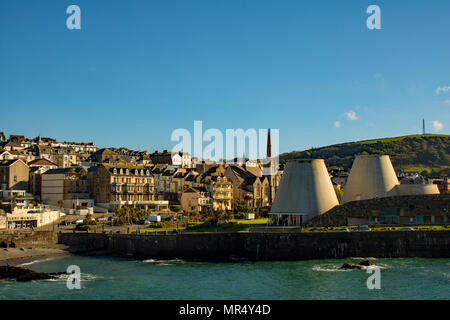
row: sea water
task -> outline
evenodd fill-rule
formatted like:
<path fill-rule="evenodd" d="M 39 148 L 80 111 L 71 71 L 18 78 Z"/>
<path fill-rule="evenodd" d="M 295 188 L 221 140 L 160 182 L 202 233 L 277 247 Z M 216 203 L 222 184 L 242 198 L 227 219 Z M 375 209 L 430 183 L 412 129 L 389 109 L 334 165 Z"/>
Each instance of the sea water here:
<path fill-rule="evenodd" d="M 345 262 L 357 263 L 363 258 L 298 261 L 261 262 L 231 262 L 225 263 L 191 262 L 177 259 L 173 260 L 150 259 L 142 261 L 105 257 L 70 256 L 61 258 L 28 263 L 22 266 L 41 272 L 52 272 L 65 271 L 69 265 L 78 265 L 81 270 L 81 289 L 69 290 L 67 286 L 67 275 L 55 280 L 20 282 L 5 280 L 0 280 L 0 299 L 285 299 L 289 300 L 298 299 L 450 299 L 450 259 L 401 258 L 395 259 L 375 259 L 376 263 L 380 268 L 380 289 L 368 289 L 367 280 L 371 275 L 365 270 L 340 270 L 339 267 Z"/>

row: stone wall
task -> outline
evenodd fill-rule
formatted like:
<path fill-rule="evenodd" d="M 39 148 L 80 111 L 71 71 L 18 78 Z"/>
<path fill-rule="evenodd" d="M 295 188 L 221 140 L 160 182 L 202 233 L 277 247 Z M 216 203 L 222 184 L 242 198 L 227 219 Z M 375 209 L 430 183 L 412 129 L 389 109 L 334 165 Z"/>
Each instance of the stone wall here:
<path fill-rule="evenodd" d="M 400 217 L 413 217 L 418 216 L 429 217 L 434 216 L 436 219 L 435 223 L 450 223 L 450 195 L 446 194 L 428 195 L 399 196 L 373 199 L 349 202 L 345 204 L 337 206 L 308 222 L 307 226 L 347 226 L 350 218 L 360 218 L 362 222 L 370 217 L 380 217 L 384 215 L 388 212 L 395 212 Z M 428 223 L 427 219 L 424 223 Z"/>
<path fill-rule="evenodd" d="M 191 260 L 214 261 L 232 261 L 241 259 L 256 260 L 296 260 L 359 257 L 377 257 L 381 258 L 400 257 L 450 257 L 450 231 L 424 231 L 412 232 L 362 232 L 340 233 L 220 233 L 165 235 L 131 235 L 109 234 L 69 233 L 59 234 L 59 242 L 69 246 L 72 252 L 100 251 L 103 255 L 112 255 L 130 257 L 141 259 L 157 258 L 172 259 L 177 258 Z"/>
<path fill-rule="evenodd" d="M 38 231 L 26 232 L 21 231 L 17 232 L 0 232 L 0 246 L 12 247 L 39 246 L 47 246 L 52 245 L 57 243 L 58 239 L 57 234 L 51 231 Z"/>

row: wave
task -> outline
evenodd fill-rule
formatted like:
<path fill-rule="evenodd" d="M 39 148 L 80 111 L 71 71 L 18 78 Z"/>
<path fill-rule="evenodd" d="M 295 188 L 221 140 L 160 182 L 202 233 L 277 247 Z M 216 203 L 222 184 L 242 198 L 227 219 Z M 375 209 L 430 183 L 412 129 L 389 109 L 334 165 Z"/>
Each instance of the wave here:
<path fill-rule="evenodd" d="M 47 257 L 45 258 L 38 258 L 38 259 L 27 262 L 22 263 L 17 265 L 19 267 L 27 266 L 32 265 L 38 263 L 49 261 L 56 259 L 56 257 Z"/>
<path fill-rule="evenodd" d="M 81 275 L 81 282 L 88 282 L 95 281 L 99 279 L 99 277 L 91 274 L 83 273 Z M 53 279 L 43 280 L 45 281 L 54 282 L 58 282 L 67 281 L 67 280 L 70 275 L 68 274 L 62 274 L 57 276 Z"/>
<path fill-rule="evenodd" d="M 358 270 L 362 270 L 364 271 L 368 269 L 368 267 L 366 266 L 361 266 L 361 269 L 340 269 L 341 265 L 334 265 L 328 264 L 326 265 L 316 265 L 312 267 L 312 270 L 322 272 L 345 272 Z M 379 267 L 382 270 L 391 268 L 387 265 L 383 264 L 380 264 L 375 266 Z"/>
<path fill-rule="evenodd" d="M 312 267 L 312 270 L 322 272 L 345 272 L 354 271 L 351 269 L 340 269 L 340 267 L 333 265 L 317 265 Z"/>
<path fill-rule="evenodd" d="M 177 258 L 173 259 L 161 259 L 156 258 L 152 259 L 149 259 L 143 260 L 140 262 L 147 263 L 157 263 L 161 265 L 168 265 L 171 263 L 175 262 L 182 263 L 186 262 L 185 260 Z"/>

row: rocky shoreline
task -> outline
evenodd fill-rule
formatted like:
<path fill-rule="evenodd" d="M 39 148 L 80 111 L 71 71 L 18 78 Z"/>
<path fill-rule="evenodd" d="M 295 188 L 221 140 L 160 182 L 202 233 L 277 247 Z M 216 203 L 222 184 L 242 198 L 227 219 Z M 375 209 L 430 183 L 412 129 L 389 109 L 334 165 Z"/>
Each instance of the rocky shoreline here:
<path fill-rule="evenodd" d="M 7 265 L 8 266 L 0 266 L 0 279 L 14 280 L 22 282 L 26 281 L 39 280 L 44 280 L 55 279 L 59 276 L 67 273 L 66 272 L 46 273 L 37 272 L 33 270 L 25 268 L 15 266 L 11 266 Z"/>

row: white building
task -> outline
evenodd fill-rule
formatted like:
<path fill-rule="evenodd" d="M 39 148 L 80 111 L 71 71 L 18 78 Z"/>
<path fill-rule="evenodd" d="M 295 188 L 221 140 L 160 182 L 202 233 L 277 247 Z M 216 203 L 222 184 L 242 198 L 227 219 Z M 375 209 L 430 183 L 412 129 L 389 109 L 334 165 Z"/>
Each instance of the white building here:
<path fill-rule="evenodd" d="M 39 207 L 30 209 L 28 208 L 15 208 L 12 213 L 7 213 L 5 221 L 6 219 L 6 227 L 9 229 L 36 228 L 45 226 L 50 225 L 60 219 L 60 218 L 65 215 L 58 210 L 51 210 Z M 5 227 L 5 223 L 0 223 L 0 227 Z"/>
<path fill-rule="evenodd" d="M 183 152 L 175 152 L 177 153 L 172 153 L 172 165 L 176 166 L 187 167 L 191 167 L 191 157 L 189 153 Z"/>

